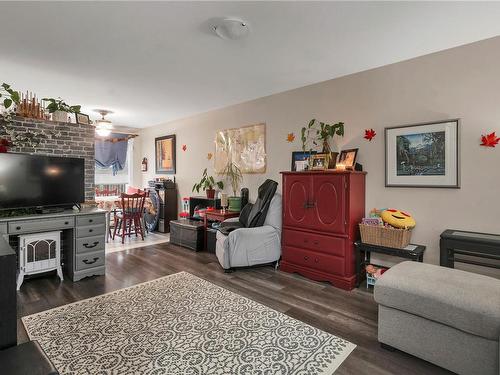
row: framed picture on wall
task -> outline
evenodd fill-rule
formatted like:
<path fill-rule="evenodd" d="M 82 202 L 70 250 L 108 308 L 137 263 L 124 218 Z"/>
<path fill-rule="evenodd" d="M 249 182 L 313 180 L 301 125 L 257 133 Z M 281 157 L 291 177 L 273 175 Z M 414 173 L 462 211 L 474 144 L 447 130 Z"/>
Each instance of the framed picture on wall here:
<path fill-rule="evenodd" d="M 460 188 L 459 173 L 459 119 L 448 120 L 387 128 L 385 128 L 385 187 L 429 187 Z"/>
<path fill-rule="evenodd" d="M 155 138 L 155 158 L 156 174 L 176 174 L 176 135 L 169 135 L 161 137 Z"/>

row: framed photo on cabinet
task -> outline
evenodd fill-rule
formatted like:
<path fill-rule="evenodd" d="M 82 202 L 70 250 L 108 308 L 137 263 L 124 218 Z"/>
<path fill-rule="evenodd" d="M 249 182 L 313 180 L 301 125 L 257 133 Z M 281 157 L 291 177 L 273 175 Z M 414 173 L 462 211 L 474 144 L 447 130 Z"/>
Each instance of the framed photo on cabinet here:
<path fill-rule="evenodd" d="M 169 135 L 161 137 L 155 138 L 155 158 L 156 174 L 176 174 L 176 135 Z"/>
<path fill-rule="evenodd" d="M 311 158 L 318 152 L 314 151 L 293 151 L 292 154 L 292 158 L 291 171 L 301 171 L 305 169 L 303 168 L 297 168 L 298 163 L 307 163 L 308 165 L 309 158 Z"/>
<path fill-rule="evenodd" d="M 433 122 L 385 128 L 385 187 L 421 187 L 460 188 L 459 123 L 458 119 Z"/>

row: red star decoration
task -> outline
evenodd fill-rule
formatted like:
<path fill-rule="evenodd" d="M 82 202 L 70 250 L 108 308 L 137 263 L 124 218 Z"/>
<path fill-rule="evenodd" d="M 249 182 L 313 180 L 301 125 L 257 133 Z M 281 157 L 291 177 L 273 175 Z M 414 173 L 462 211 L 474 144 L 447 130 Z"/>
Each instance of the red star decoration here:
<path fill-rule="evenodd" d="M 185 151 L 187 150 L 187 145 L 184 144 L 182 147 L 182 150 Z"/>
<path fill-rule="evenodd" d="M 491 133 L 486 135 L 482 135 L 481 138 L 481 142 L 482 140 L 481 146 L 490 147 L 494 147 L 499 143 L 500 139 L 500 137 L 497 137 L 495 132 L 493 132 Z"/>
<path fill-rule="evenodd" d="M 376 136 L 376 132 L 372 129 L 366 129 L 365 132 L 364 138 L 370 141 Z"/>

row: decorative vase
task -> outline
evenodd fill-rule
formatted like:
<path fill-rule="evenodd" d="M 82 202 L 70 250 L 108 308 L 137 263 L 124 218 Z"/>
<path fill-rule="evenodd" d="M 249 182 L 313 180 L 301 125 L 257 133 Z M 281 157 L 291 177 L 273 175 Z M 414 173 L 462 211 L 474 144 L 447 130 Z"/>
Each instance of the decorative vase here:
<path fill-rule="evenodd" d="M 241 197 L 231 196 L 233 197 L 228 197 L 229 208 L 227 209 L 230 211 L 236 212 L 240 212 L 241 210 Z"/>
<path fill-rule="evenodd" d="M 214 199 L 215 195 L 215 189 L 207 189 L 206 191 L 206 195 L 208 199 Z"/>
<path fill-rule="evenodd" d="M 52 121 L 61 122 L 67 122 L 68 120 L 68 112 L 58 110 L 52 113 Z"/>
<path fill-rule="evenodd" d="M 337 152 L 331 152 L 329 153 L 328 164 L 328 169 L 335 169 L 336 167 L 336 163 L 339 153 Z"/>

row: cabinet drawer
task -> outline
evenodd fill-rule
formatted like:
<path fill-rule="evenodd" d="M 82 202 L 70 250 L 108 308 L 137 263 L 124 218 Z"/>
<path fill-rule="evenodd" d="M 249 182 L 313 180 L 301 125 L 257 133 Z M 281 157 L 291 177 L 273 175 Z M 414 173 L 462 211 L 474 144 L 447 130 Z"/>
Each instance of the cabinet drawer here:
<path fill-rule="evenodd" d="M 293 230 L 285 229 L 283 233 L 284 245 L 318 251 L 332 255 L 343 257 L 345 257 L 346 239 L 304 232 Z"/>
<path fill-rule="evenodd" d="M 345 273 L 345 262 L 344 258 L 329 255 L 322 253 L 293 247 L 285 246 L 283 249 L 283 260 L 300 266 L 314 269 L 331 274 L 343 276 Z"/>
<path fill-rule="evenodd" d="M 104 250 L 105 246 L 105 237 L 101 235 L 101 236 L 90 237 L 78 238 L 76 241 L 76 253 L 78 254 L 83 253 L 94 252 L 98 250 Z"/>
<path fill-rule="evenodd" d="M 79 226 L 86 226 L 100 224 L 105 224 L 105 215 L 101 214 L 102 215 L 89 215 L 81 216 L 77 217 L 76 221 L 76 225 Z"/>
<path fill-rule="evenodd" d="M 8 223 L 8 230 L 9 234 L 31 233 L 36 232 L 70 228 L 74 228 L 74 217 L 61 217 L 63 218 L 40 219 L 35 220 L 17 221 Z"/>
<path fill-rule="evenodd" d="M 76 270 L 82 270 L 96 267 L 105 265 L 105 251 L 97 251 L 83 254 L 77 254 L 75 260 L 76 266 Z"/>
<path fill-rule="evenodd" d="M 90 237 L 98 236 L 100 235 L 104 235 L 105 233 L 106 228 L 104 224 L 99 224 L 101 225 L 86 226 L 82 227 L 78 227 L 76 228 L 77 238 Z"/>
<path fill-rule="evenodd" d="M 7 234 L 8 232 L 7 228 L 7 224 L 0 224 L 0 234 Z"/>

